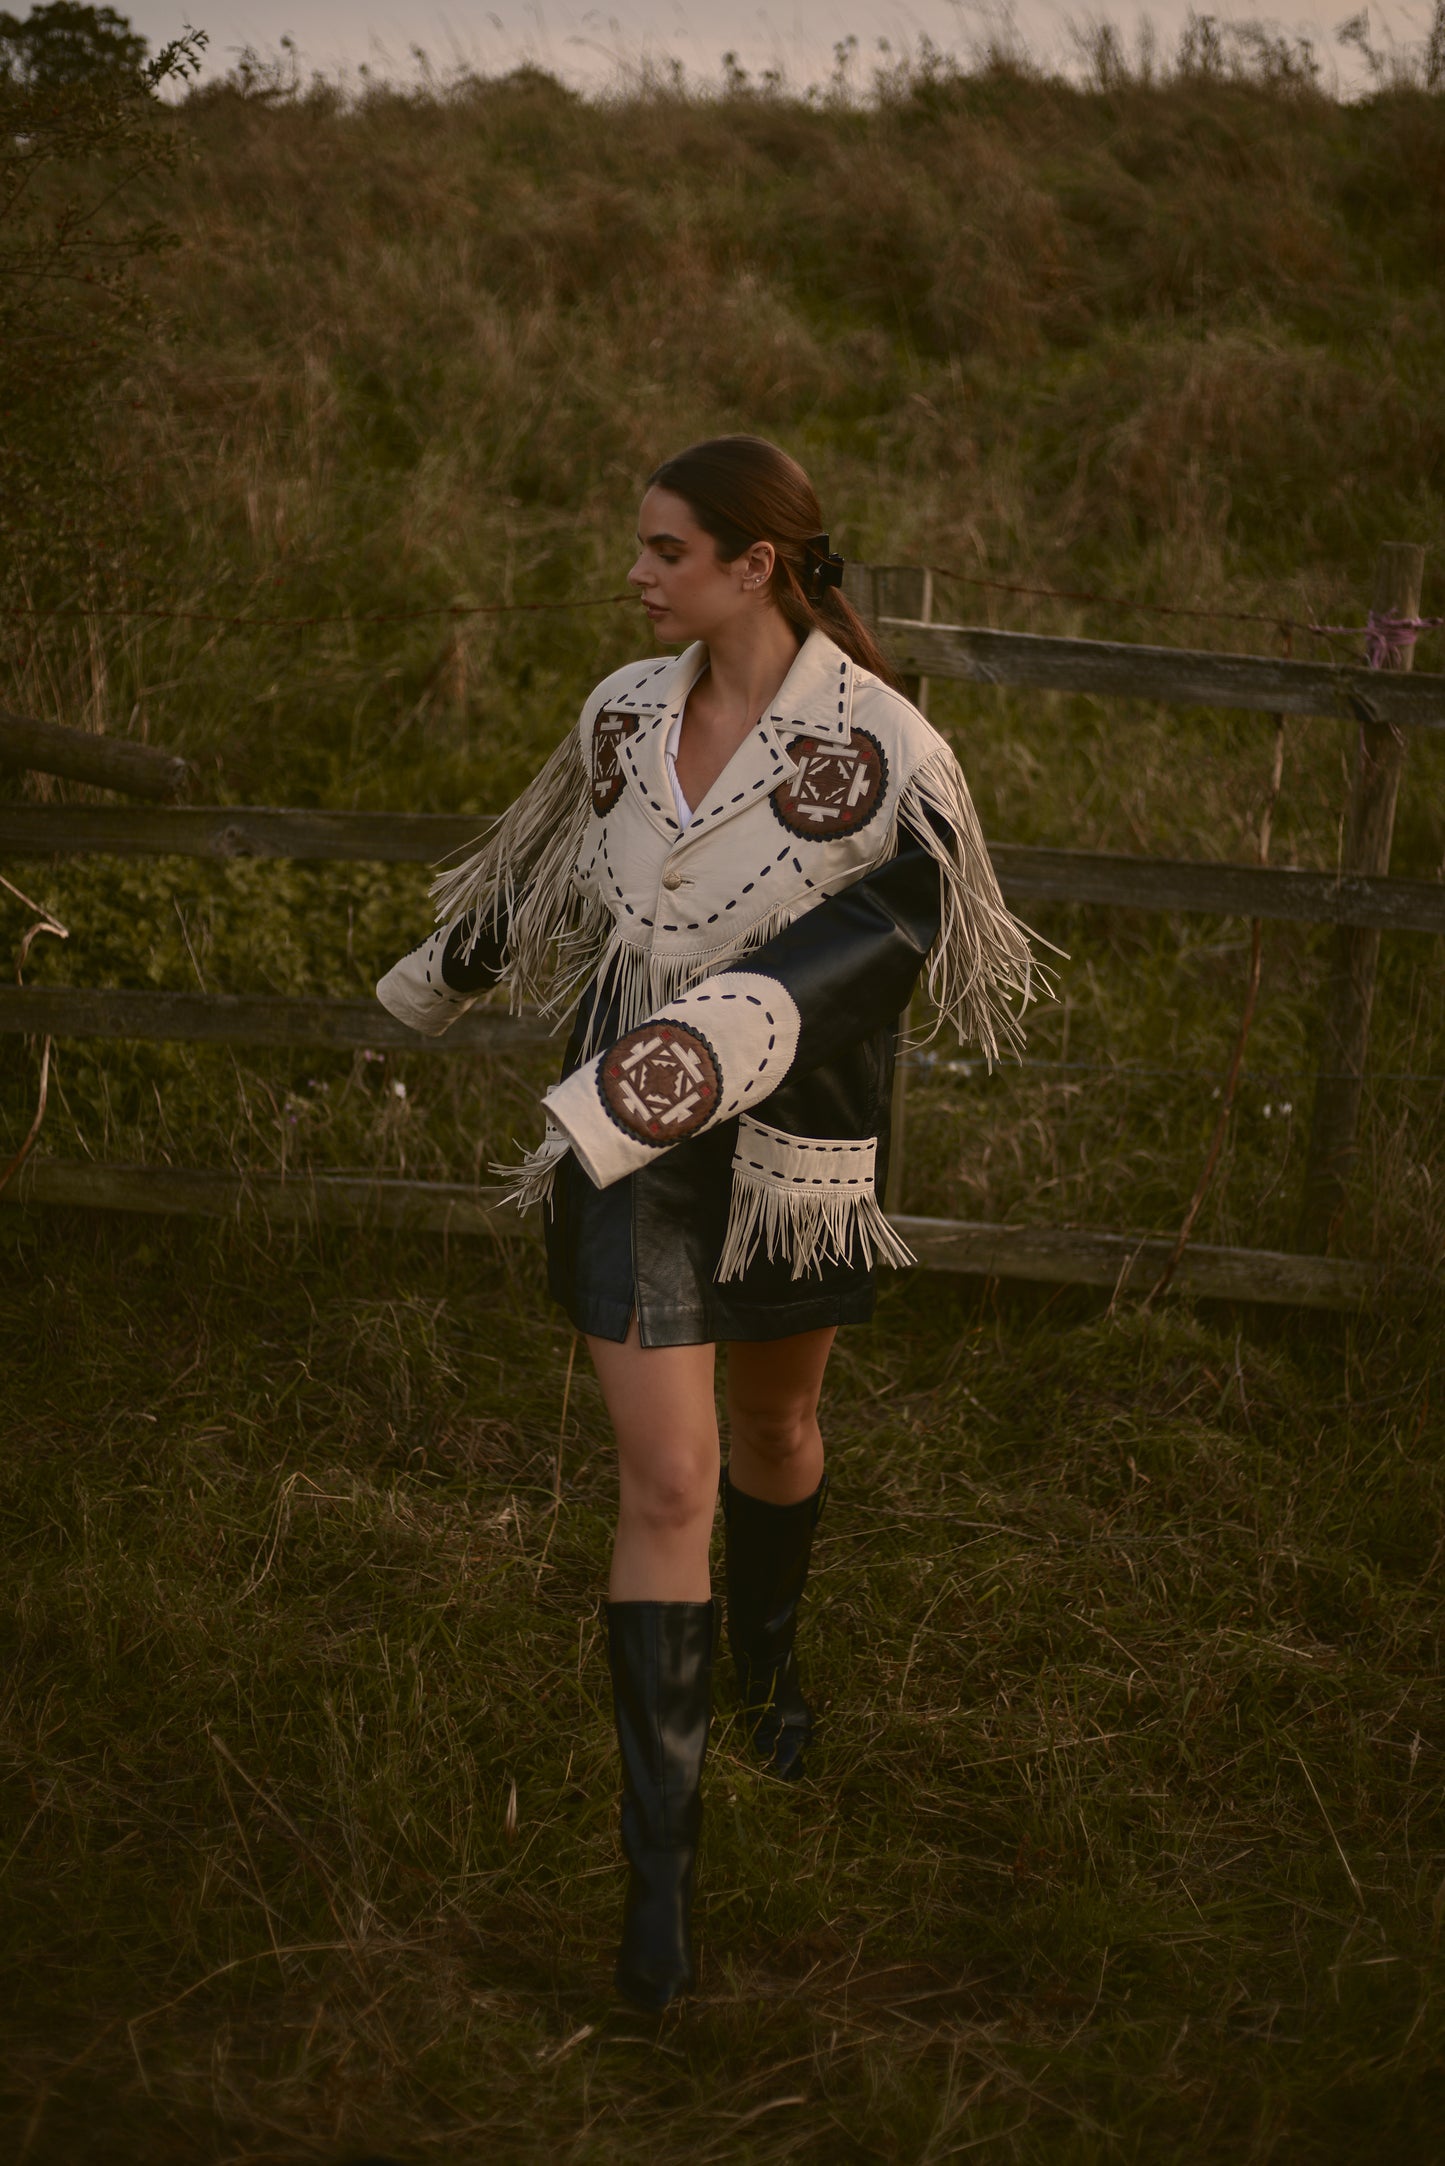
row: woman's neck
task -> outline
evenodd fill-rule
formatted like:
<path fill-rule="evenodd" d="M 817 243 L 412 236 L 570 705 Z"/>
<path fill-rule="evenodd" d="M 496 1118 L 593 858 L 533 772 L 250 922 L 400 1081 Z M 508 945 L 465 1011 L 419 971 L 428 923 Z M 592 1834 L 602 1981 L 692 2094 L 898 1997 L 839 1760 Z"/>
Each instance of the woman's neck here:
<path fill-rule="evenodd" d="M 771 704 L 797 658 L 800 646 L 796 633 L 776 607 L 723 626 L 708 642 L 710 687 L 707 704 L 719 719 L 725 717 L 743 731 L 751 728 Z"/>

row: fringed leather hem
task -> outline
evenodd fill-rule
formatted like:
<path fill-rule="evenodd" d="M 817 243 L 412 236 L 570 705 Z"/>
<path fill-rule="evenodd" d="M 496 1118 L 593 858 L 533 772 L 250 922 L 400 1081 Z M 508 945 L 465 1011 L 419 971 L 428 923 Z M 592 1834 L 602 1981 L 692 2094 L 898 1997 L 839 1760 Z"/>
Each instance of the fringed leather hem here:
<path fill-rule="evenodd" d="M 794 922 L 795 910 L 785 906 L 772 912 L 740 935 L 702 951 L 659 953 L 627 940 L 620 929 L 615 929 L 596 967 L 598 995 L 578 1058 L 583 1063 L 605 1048 L 598 1027 L 607 1024 L 606 1044 L 645 1023 L 722 968 L 742 965 L 751 953 Z"/>
<path fill-rule="evenodd" d="M 520 1214 L 543 1203 L 551 1211 L 557 1170 L 570 1147 L 567 1137 L 549 1117 L 543 1142 L 524 1157 L 521 1165 L 492 1164 L 489 1170 L 500 1177 L 500 1204 L 513 1204 Z"/>
<path fill-rule="evenodd" d="M 876 1195 L 876 1139 L 817 1139 L 790 1135 L 743 1115 L 732 1165 L 732 1197 L 724 1247 L 715 1276 L 719 1284 L 742 1278 L 761 1246 L 769 1257 L 791 1261 L 794 1282 L 832 1263 L 846 1268 L 854 1262 L 855 1247 L 867 1268 L 880 1261 L 901 1268 L 917 1261 L 885 1218 Z"/>

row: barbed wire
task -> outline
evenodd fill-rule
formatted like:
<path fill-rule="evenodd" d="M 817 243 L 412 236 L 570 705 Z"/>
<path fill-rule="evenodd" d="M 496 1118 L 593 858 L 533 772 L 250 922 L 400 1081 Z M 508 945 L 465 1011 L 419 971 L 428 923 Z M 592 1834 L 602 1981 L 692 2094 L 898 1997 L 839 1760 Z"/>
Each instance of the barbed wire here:
<path fill-rule="evenodd" d="M 26 605 L 0 606 L 0 617 L 57 620 L 119 619 L 133 621 L 197 623 L 229 628 L 307 629 L 333 625 L 382 626 L 434 620 L 536 613 L 562 613 L 621 605 L 637 600 L 629 593 L 561 600 L 473 604 L 455 603 L 392 611 L 334 611 L 299 616 L 160 608 L 152 605 L 106 604 L 44 608 Z M 928 566 L 933 576 L 979 588 L 1031 598 L 1081 603 L 1139 614 L 1204 622 L 1232 622 L 1265 625 L 1285 636 L 1300 630 L 1320 638 L 1365 637 L 1370 628 L 1330 625 L 1277 613 L 1219 609 L 1145 601 L 1083 589 L 1065 589 L 962 572 L 952 567 Z M 1439 629 L 1443 619 L 1418 620 L 1420 632 Z"/>
<path fill-rule="evenodd" d="M 298 617 L 248 614 L 228 614 L 191 610 L 166 610 L 145 606 L 105 605 L 44 609 L 27 606 L 0 607 L 0 616 L 13 618 L 89 620 L 97 617 L 130 621 L 186 622 L 233 628 L 269 628 L 302 629 L 334 625 L 391 625 L 435 619 L 531 613 L 556 613 L 636 603 L 636 595 L 616 594 L 607 596 L 559 601 L 437 605 L 395 612 L 337 612 Z"/>
<path fill-rule="evenodd" d="M 147 605 L 104 604 L 43 608 L 27 605 L 0 605 L 0 618 L 40 621 L 90 621 L 98 618 L 131 622 L 191 623 L 232 630 L 267 629 L 302 630 L 333 626 L 382 627 L 429 621 L 542 613 L 563 613 L 618 606 L 637 601 L 630 593 L 562 600 L 474 604 L 456 603 L 393 611 L 337 611 L 298 616 L 168 609 Z M 1072 602 L 1147 616 L 1194 621 L 1264 625 L 1288 642 L 1297 631 L 1327 642 L 1344 637 L 1369 640 L 1378 636 L 1380 621 L 1371 611 L 1369 623 L 1358 627 L 1328 624 L 1279 613 L 1220 609 L 1145 601 L 1083 589 L 1064 589 L 961 572 L 955 568 L 929 565 L 932 576 L 981 589 L 1035 599 Z M 1445 618 L 1399 620 L 1411 642 L 1445 625 Z"/>

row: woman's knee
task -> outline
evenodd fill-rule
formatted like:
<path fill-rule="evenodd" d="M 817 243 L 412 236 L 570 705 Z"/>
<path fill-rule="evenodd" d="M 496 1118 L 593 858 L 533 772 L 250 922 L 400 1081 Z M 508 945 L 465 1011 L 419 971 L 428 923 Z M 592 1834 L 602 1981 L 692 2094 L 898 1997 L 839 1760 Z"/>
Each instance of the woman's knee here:
<path fill-rule="evenodd" d="M 689 1445 L 676 1443 L 624 1445 L 621 1452 L 622 1512 L 641 1520 L 652 1532 L 681 1533 L 712 1513 L 715 1506 L 718 1482 L 718 1448 L 715 1438 Z"/>
<path fill-rule="evenodd" d="M 734 1403 L 731 1409 L 732 1443 L 771 1465 L 782 1467 L 815 1448 L 817 1437 L 816 1405 L 811 1399 L 754 1406 Z"/>

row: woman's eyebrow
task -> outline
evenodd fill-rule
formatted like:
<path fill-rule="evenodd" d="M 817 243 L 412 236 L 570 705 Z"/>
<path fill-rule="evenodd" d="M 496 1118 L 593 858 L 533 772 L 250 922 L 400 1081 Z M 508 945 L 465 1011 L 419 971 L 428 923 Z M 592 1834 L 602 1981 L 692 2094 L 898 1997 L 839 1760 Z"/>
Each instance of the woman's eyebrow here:
<path fill-rule="evenodd" d="M 661 532 L 644 537 L 639 533 L 636 537 L 641 547 L 654 547 L 665 544 L 669 544 L 680 547 L 685 545 L 681 538 L 665 532 Z"/>

